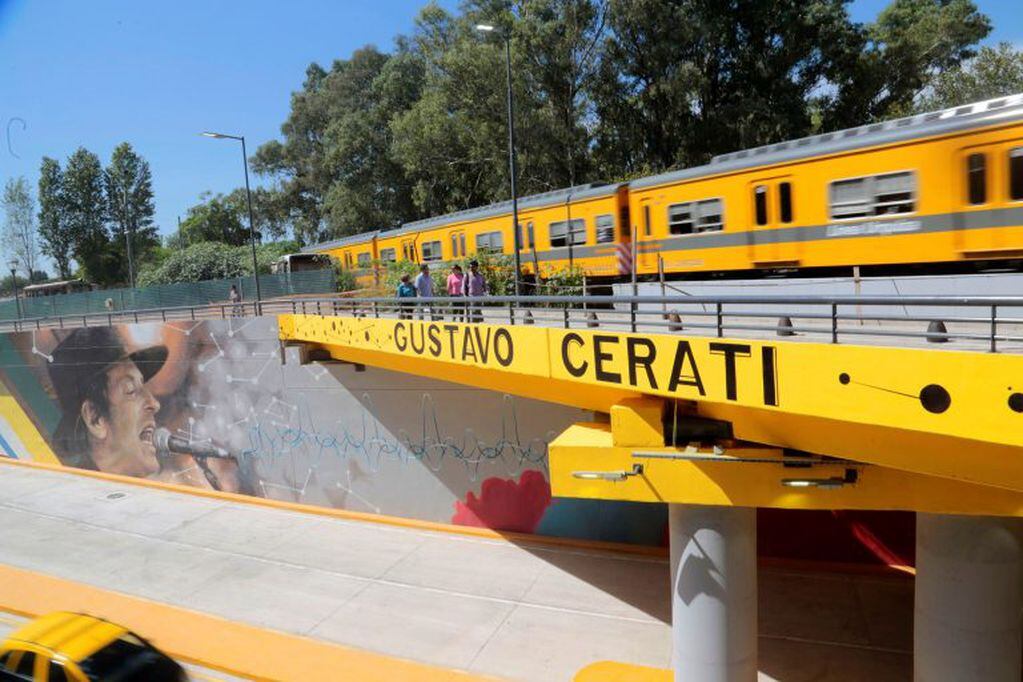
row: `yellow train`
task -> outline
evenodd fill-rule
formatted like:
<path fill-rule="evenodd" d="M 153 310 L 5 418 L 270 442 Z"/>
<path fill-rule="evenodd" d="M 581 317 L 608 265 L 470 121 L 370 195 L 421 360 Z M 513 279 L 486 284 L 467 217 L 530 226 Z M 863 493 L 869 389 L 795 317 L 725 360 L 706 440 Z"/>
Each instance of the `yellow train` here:
<path fill-rule="evenodd" d="M 570 266 L 582 268 L 589 276 L 606 278 L 663 273 L 674 276 L 866 266 L 893 266 L 1023 260 L 1023 95 L 1012 96 L 718 156 L 706 165 L 612 185 L 586 185 L 520 199 L 521 257 L 525 273 L 542 275 Z M 309 247 L 335 256 L 366 285 L 375 278 L 379 261 L 404 260 L 439 264 L 484 250 L 513 254 L 510 201 Z"/>

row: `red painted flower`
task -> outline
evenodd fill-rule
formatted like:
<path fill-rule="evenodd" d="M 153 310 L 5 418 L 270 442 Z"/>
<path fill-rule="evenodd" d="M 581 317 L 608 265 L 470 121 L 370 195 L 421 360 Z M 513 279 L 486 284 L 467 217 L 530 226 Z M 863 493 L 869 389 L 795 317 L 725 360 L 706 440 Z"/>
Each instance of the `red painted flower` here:
<path fill-rule="evenodd" d="M 492 477 L 483 481 L 479 499 L 471 490 L 464 501 L 455 501 L 455 513 L 451 519 L 454 524 L 530 533 L 534 532 L 551 501 L 551 491 L 549 483 L 541 472 L 529 470 L 522 473 L 519 480 Z"/>

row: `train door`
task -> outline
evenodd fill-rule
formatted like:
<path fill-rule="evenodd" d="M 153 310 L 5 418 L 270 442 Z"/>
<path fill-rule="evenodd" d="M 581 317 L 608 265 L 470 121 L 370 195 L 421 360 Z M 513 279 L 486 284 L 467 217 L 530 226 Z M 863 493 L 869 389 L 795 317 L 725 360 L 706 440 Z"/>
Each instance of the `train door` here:
<path fill-rule="evenodd" d="M 639 200 L 638 215 L 634 216 L 635 224 L 632 233 L 632 247 L 630 251 L 634 251 L 634 266 L 637 274 L 650 273 L 656 273 L 658 266 L 657 260 L 660 256 L 660 250 L 656 248 L 647 253 L 645 246 L 653 240 L 653 202 L 651 197 L 645 197 Z"/>
<path fill-rule="evenodd" d="M 1000 206 L 1023 200 L 1023 194 L 1013 197 L 1013 180 L 1018 185 L 1023 183 L 1023 178 L 1012 176 L 1023 174 L 1023 139 L 965 148 L 957 156 L 953 182 L 953 199 L 951 211 L 954 223 L 956 248 L 964 257 L 973 259 L 1018 256 L 1023 250 L 1023 230 L 1010 228 L 1015 222 L 1006 223 Z"/>
<path fill-rule="evenodd" d="M 534 274 L 539 271 L 539 265 L 536 244 L 536 233 L 535 220 L 533 215 L 529 213 L 519 213 L 519 234 L 520 257 L 522 265 L 523 272 L 527 274 Z"/>
<path fill-rule="evenodd" d="M 777 176 L 755 180 L 749 184 L 749 194 L 752 208 L 750 230 L 752 253 L 751 261 L 754 267 L 763 268 L 790 267 L 799 265 L 801 247 L 797 232 L 791 228 L 795 220 L 795 201 L 792 176 Z"/>

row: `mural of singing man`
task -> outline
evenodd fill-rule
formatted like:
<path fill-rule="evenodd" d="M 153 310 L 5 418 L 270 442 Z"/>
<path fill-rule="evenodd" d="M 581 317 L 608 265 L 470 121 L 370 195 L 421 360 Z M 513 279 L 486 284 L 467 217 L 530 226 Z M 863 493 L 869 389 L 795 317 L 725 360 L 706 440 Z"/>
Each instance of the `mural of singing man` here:
<path fill-rule="evenodd" d="M 48 373 L 62 411 L 62 417 L 54 434 L 54 445 L 62 462 L 67 465 L 138 477 L 153 477 L 160 471 L 154 440 L 159 402 L 145 385 L 162 368 L 169 353 L 164 345 L 152 345 L 129 353 L 115 330 L 109 327 L 78 328 L 69 333 L 53 351 Z"/>

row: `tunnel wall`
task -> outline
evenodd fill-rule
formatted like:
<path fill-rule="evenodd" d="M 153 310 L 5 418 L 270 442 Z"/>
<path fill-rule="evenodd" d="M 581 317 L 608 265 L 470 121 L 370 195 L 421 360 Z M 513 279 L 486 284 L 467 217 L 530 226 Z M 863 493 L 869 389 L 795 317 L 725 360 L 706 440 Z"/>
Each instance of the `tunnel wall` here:
<path fill-rule="evenodd" d="M 104 328 L 24 332 L 0 336 L 0 452 L 7 457 L 43 461 L 327 507 L 513 531 L 646 544 L 662 543 L 667 513 L 658 505 L 551 498 L 547 474 L 547 444 L 570 423 L 592 420 L 591 412 L 384 370 L 330 362 L 301 364 L 299 349 L 281 347 L 275 318 L 243 318 L 213 321 L 135 324 Z M 223 449 L 220 457 L 154 456 L 149 433 L 153 427 L 165 429 L 185 443 Z M 123 382 L 109 388 L 109 395 L 85 397 L 98 374 Z M 110 372 L 115 363 L 130 377 Z"/>

